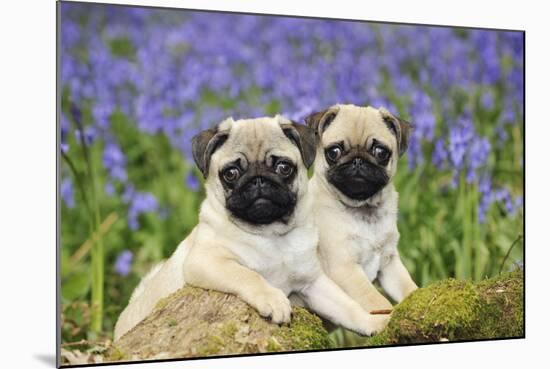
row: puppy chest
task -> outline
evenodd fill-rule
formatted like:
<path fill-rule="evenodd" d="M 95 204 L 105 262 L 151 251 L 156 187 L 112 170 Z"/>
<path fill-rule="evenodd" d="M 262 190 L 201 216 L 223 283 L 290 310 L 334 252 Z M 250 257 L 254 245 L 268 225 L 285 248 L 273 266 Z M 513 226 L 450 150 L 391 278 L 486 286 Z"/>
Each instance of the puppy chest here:
<path fill-rule="evenodd" d="M 259 273 L 263 277 L 273 286 L 278 288 L 287 293 L 298 290 L 312 281 L 317 276 L 320 271 L 320 267 L 316 252 L 314 245 L 307 246 L 303 244 L 298 244 L 291 242 L 284 244 L 277 242 L 269 251 L 257 252 L 248 255 L 243 260 L 243 264 Z"/>
<path fill-rule="evenodd" d="M 394 253 L 396 248 L 395 241 L 396 235 L 393 231 L 373 228 L 368 226 L 350 237 L 350 244 L 352 253 L 357 263 L 361 266 L 371 282 L 376 278 L 381 268 L 385 266 L 388 261 L 390 256 Z"/>

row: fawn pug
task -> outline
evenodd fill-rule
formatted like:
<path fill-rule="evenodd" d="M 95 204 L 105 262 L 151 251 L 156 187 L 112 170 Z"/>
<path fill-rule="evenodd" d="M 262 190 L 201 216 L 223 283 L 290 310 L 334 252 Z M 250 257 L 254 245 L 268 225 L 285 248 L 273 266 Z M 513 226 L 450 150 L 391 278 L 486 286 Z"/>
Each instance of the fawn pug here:
<path fill-rule="evenodd" d="M 392 182 L 399 158 L 407 149 L 410 133 L 410 124 L 394 116 L 384 108 L 360 107 L 352 105 L 335 105 L 324 111 L 312 114 L 306 118 L 306 123 L 317 132 L 318 140 L 318 150 L 314 174 L 310 181 L 309 189 L 315 200 L 312 213 L 319 230 L 319 252 L 324 272 L 366 310 L 390 309 L 392 305 L 376 288 L 372 282 L 377 279 L 387 294 L 398 303 L 417 288 L 401 260 L 397 248 L 399 237 L 397 225 L 398 195 Z"/>
<path fill-rule="evenodd" d="M 279 115 L 274 117 L 240 120 L 227 119 L 214 128 L 199 133 L 193 140 L 193 154 L 195 161 L 205 178 L 206 197 L 201 206 L 198 224 L 168 260 L 153 268 L 134 291 L 128 305 L 121 314 L 115 327 L 115 341 L 148 315 L 159 300 L 187 284 L 237 295 L 274 323 L 286 323 L 291 319 L 291 304 L 289 298 L 304 302 L 309 308 L 328 320 L 364 335 L 369 335 L 383 329 L 390 316 L 368 314 L 323 272 L 318 256 L 318 235 L 312 215 L 313 197 L 308 190 L 307 168 L 313 163 L 316 151 L 315 131 L 306 126 L 294 123 Z"/>

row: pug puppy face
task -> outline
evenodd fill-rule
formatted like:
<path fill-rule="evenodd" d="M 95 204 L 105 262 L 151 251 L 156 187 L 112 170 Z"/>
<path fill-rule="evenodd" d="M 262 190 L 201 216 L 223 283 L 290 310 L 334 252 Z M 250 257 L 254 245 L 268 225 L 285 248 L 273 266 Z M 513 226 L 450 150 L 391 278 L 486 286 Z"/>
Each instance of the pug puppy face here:
<path fill-rule="evenodd" d="M 319 140 L 318 153 L 315 169 L 326 181 L 330 190 L 346 205 L 356 207 L 364 205 L 390 183 L 395 174 L 399 157 L 407 150 L 411 128 L 409 123 L 394 116 L 384 108 L 361 107 L 353 105 L 335 105 L 324 111 L 313 114 L 306 118 L 306 124 L 315 130 Z"/>
<path fill-rule="evenodd" d="M 316 138 L 313 130 L 304 125 L 297 124 L 281 116 L 236 120 L 230 118 L 222 122 L 216 127 L 202 132 L 193 138 L 193 155 L 197 165 L 206 179 L 207 197 L 212 197 L 227 210 L 228 216 L 236 223 L 248 229 L 277 224 L 284 226 L 289 224 L 296 206 L 307 189 L 307 169 L 313 162 L 316 150 Z"/>

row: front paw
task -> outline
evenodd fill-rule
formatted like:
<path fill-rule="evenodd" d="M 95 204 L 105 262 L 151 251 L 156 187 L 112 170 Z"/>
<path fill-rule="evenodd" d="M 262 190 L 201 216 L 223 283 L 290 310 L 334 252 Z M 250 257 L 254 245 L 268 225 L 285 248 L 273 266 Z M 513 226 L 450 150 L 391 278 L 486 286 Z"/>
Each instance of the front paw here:
<path fill-rule="evenodd" d="M 380 296 L 375 296 L 368 299 L 366 306 L 361 306 L 368 312 L 378 310 L 391 310 L 393 307 L 389 300 L 387 299 L 383 296 L 379 295 Z"/>
<path fill-rule="evenodd" d="M 379 333 L 387 326 L 391 317 L 391 314 L 375 315 L 368 314 L 364 320 L 362 329 L 358 333 L 362 335 L 369 336 Z"/>
<path fill-rule="evenodd" d="M 269 288 L 256 293 L 251 302 L 251 305 L 256 308 L 261 316 L 270 318 L 272 322 L 278 324 L 290 322 L 291 312 L 291 305 L 289 300 L 285 294 L 280 289 L 274 288 Z"/>

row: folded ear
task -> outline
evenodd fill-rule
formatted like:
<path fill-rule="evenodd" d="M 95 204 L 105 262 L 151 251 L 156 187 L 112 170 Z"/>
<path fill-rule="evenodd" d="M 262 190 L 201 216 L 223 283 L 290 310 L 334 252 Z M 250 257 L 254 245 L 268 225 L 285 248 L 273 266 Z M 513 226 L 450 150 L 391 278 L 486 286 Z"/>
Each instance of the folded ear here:
<path fill-rule="evenodd" d="M 338 110 L 334 108 L 330 108 L 323 111 L 313 113 L 306 117 L 305 121 L 308 127 L 312 128 L 319 137 L 320 137 L 323 133 L 335 119 L 338 112 Z"/>
<path fill-rule="evenodd" d="M 289 124 L 281 124 L 281 127 L 284 133 L 298 148 L 301 154 L 303 162 L 306 168 L 310 167 L 314 161 L 316 153 L 317 137 L 314 130 L 305 125 L 292 122 Z"/>
<path fill-rule="evenodd" d="M 219 131 L 217 127 L 208 129 L 201 132 L 194 136 L 192 140 L 192 151 L 194 160 L 197 166 L 200 170 L 205 178 L 208 176 L 210 161 L 211 157 L 217 149 L 221 147 L 228 137 L 228 133 L 224 131 Z"/>
<path fill-rule="evenodd" d="M 396 117 L 384 108 L 378 108 L 381 114 L 384 122 L 388 128 L 396 137 L 399 153 L 401 157 L 406 151 L 409 145 L 410 137 L 413 126 L 409 122 L 397 117 Z"/>

